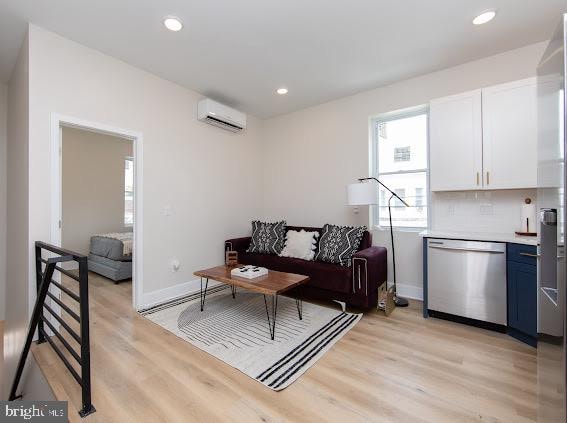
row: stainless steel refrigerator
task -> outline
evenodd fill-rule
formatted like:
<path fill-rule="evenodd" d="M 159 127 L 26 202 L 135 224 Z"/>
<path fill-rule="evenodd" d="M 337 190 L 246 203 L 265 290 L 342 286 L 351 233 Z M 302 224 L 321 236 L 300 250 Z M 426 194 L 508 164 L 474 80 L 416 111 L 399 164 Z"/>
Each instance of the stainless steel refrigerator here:
<path fill-rule="evenodd" d="M 564 247 L 566 199 L 564 194 L 566 185 L 565 148 L 567 143 L 565 127 L 567 119 L 565 93 L 567 87 L 565 75 L 567 59 L 567 13 L 562 18 L 538 66 L 538 205 L 540 218 L 539 229 L 538 294 L 538 339 L 537 362 L 538 404 L 538 423 L 566 422 L 566 402 L 565 390 L 567 379 L 565 332 L 567 327 L 565 309 L 565 277 L 567 273 L 567 261 Z"/>

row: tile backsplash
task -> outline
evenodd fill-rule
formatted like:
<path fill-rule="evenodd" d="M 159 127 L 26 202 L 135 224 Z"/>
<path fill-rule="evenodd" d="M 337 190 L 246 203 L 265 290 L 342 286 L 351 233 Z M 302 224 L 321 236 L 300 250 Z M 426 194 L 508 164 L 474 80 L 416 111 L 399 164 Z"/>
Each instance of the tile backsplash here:
<path fill-rule="evenodd" d="M 513 233 L 521 228 L 521 207 L 524 202 L 525 198 L 531 198 L 533 203 L 536 203 L 537 189 L 521 190 L 477 191 L 451 192 L 431 192 L 431 230 L 503 233 Z"/>

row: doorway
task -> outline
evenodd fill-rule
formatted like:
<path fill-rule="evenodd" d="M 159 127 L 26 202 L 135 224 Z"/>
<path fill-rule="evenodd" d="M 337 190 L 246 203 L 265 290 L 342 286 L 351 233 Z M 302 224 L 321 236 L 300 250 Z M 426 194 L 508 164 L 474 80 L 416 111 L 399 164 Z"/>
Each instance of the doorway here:
<path fill-rule="evenodd" d="M 104 125 L 60 116 L 53 116 L 52 122 L 53 174 L 51 243 L 88 256 L 90 274 L 100 283 L 110 285 L 117 284 L 132 284 L 132 304 L 137 311 L 140 307 L 140 300 L 142 279 L 141 264 L 142 260 L 141 235 L 141 134 Z"/>

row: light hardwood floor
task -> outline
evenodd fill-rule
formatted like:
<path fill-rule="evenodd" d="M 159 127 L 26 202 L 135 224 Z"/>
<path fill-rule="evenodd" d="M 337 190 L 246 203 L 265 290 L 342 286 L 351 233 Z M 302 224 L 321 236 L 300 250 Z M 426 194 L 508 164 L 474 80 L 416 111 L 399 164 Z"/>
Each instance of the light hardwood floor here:
<path fill-rule="evenodd" d="M 320 360 L 291 386 L 280 392 L 274 392 L 139 315 L 131 307 L 131 283 L 116 285 L 91 273 L 90 279 L 93 403 L 98 411 L 82 421 L 92 422 L 209 422 L 218 421 L 245 422 L 263 421 L 418 422 L 533 422 L 537 419 L 536 366 L 536 350 L 524 345 L 505 335 L 431 318 L 426 320 L 421 317 L 421 303 L 413 301 L 408 309 L 398 309 L 388 318 L 377 312 L 370 312 Z M 48 344 L 33 346 L 33 352 L 57 398 L 70 401 L 69 414 L 71 421 L 79 421 L 80 389 Z"/>

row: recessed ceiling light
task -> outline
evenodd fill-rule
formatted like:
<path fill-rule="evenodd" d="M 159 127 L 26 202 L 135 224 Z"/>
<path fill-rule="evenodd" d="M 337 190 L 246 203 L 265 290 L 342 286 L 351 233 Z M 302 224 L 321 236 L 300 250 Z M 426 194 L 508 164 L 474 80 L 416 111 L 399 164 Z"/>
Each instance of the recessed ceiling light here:
<path fill-rule="evenodd" d="M 481 25 L 486 23 L 492 20 L 496 15 L 496 10 L 492 9 L 483 12 L 474 18 L 472 22 L 475 25 Z"/>
<path fill-rule="evenodd" d="M 180 19 L 176 17 L 170 16 L 163 19 L 165 20 L 163 21 L 164 25 L 168 30 L 176 32 L 181 30 L 183 27 L 183 25 Z"/>
<path fill-rule="evenodd" d="M 288 93 L 288 89 L 283 87 L 281 88 L 279 88 L 276 90 L 277 94 L 282 95 L 284 95 Z"/>

